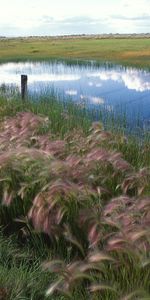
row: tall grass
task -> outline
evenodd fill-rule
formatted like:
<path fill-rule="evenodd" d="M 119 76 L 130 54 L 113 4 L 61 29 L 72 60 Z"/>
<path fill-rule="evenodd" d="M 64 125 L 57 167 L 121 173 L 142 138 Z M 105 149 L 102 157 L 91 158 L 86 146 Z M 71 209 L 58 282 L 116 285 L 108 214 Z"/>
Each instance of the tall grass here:
<path fill-rule="evenodd" d="M 78 107 L 72 103 L 66 103 L 62 101 L 57 100 L 53 95 L 45 95 L 39 99 L 29 99 L 29 101 L 22 102 L 16 93 L 10 100 L 6 99 L 6 96 L 0 97 L 0 102 L 1 106 L 0 115 L 1 120 L 6 116 L 14 116 L 18 112 L 24 111 L 28 112 L 32 112 L 36 114 L 43 115 L 49 118 L 48 128 L 45 127 L 44 130 L 51 130 L 55 134 L 59 134 L 64 135 L 68 130 L 68 132 L 76 128 L 82 128 L 86 133 L 91 122 L 87 116 L 88 112 L 82 108 L 82 110 Z M 13 97 L 13 102 L 12 100 Z"/>
<path fill-rule="evenodd" d="M 149 299 L 150 293 L 149 279 L 150 275 L 149 263 L 150 235 L 150 144 L 148 138 L 140 143 L 135 138 L 127 137 L 121 133 L 104 129 L 100 122 L 91 123 L 86 112 L 73 105 L 67 105 L 64 109 L 64 104 L 53 100 L 42 101 L 37 103 L 28 101 L 22 102 L 17 99 L 13 101 L 1 99 L 0 119 L 1 117 L 0 136 L 0 223 L 4 228 L 2 239 L 2 250 L 1 269 L 2 277 L 0 291 L 6 299 L 44 299 L 46 293 L 52 299 L 66 299 L 70 297 L 74 299 Z M 34 259 L 28 260 L 26 253 L 20 264 L 13 255 L 14 247 L 5 236 L 14 233 L 20 246 L 28 247 L 29 256 L 34 254 Z M 17 279 L 15 285 L 13 273 Z M 21 257 L 23 253 L 19 250 Z"/>
<path fill-rule="evenodd" d="M 138 116 L 134 116 L 134 124 L 132 125 L 129 120 L 124 109 L 119 107 L 110 112 L 107 107 L 99 105 L 101 106 L 95 108 L 91 106 L 87 106 L 82 99 L 79 103 L 74 103 L 71 99 L 59 94 L 54 93 L 53 89 L 49 88 L 43 89 L 40 94 L 32 93 L 27 95 L 26 101 L 21 101 L 19 89 L 12 86 L 8 87 L 4 85 L 0 87 L 0 103 L 2 107 L 0 111 L 0 116 L 1 120 L 4 116 L 10 115 L 12 116 L 20 111 L 30 111 L 37 114 L 45 115 L 51 119 L 51 129 L 55 134 L 59 132 L 63 135 L 74 128 L 81 128 L 87 133 L 90 125 L 93 121 L 101 121 L 105 129 L 124 134 L 133 136 L 141 140 L 149 138 L 148 130 L 143 128 L 139 126 L 139 121 Z"/>

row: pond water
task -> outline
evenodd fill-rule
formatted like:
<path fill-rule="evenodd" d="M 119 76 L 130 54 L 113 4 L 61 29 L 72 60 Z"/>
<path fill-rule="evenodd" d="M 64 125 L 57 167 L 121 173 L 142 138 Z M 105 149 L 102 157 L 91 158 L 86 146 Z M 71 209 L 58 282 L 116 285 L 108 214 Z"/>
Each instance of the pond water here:
<path fill-rule="evenodd" d="M 51 91 L 62 99 L 66 98 L 70 101 L 74 101 L 91 108 L 99 109 L 103 107 L 110 112 L 125 112 L 128 120 L 132 126 L 137 118 L 143 127 L 150 128 L 150 72 L 144 70 L 105 63 L 99 64 L 93 61 L 83 64 L 78 62 L 76 63 L 68 63 L 64 61 L 54 61 L 32 62 L 12 62 L 0 64 L 0 86 L 3 85 L 16 86 L 20 88 L 20 75 L 24 74 L 28 75 L 28 95 L 35 95 L 46 94 Z"/>

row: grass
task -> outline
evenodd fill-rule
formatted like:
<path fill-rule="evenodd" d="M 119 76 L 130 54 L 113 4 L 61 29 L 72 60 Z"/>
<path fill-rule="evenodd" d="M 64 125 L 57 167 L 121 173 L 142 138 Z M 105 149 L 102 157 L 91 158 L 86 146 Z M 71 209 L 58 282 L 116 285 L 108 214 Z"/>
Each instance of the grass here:
<path fill-rule="evenodd" d="M 9 100 L 3 95 L 0 99 L 1 106 L 0 113 L 0 119 L 3 120 L 7 116 L 14 116 L 18 112 L 24 111 L 28 112 L 28 111 L 32 112 L 36 114 L 43 115 L 47 116 L 51 121 L 48 124 L 46 128 L 43 129 L 46 131 L 51 130 L 52 133 L 61 135 L 63 137 L 65 133 L 69 132 L 75 128 L 78 129 L 82 128 L 86 132 L 87 132 L 92 121 L 88 117 L 88 111 L 79 107 L 71 103 L 67 103 L 63 101 L 59 101 L 57 98 L 52 95 L 44 95 L 43 97 L 39 97 L 39 100 L 35 100 L 34 98 L 24 102 L 20 101 L 20 96 L 16 93 L 10 96 Z M 13 106 L 12 103 L 12 97 L 13 99 Z"/>
<path fill-rule="evenodd" d="M 63 39 L 43 38 L 45 39 L 37 38 L 32 38 L 25 39 L 18 38 L 12 39 L 0 40 L 0 61 L 3 62 L 11 61 L 30 60 L 36 60 L 59 59 L 68 59 L 91 60 L 106 61 L 139 67 L 150 68 L 150 39 L 142 38 L 134 38 L 122 39 L 117 38 L 117 40 L 112 38 L 106 39 L 90 39 L 76 38 L 67 40 Z"/>
<path fill-rule="evenodd" d="M 4 84 L 4 86 L 0 87 L 0 95 L 1 93 L 0 101 L 1 105 L 0 116 L 1 121 L 6 115 L 12 116 L 21 111 L 30 111 L 36 114 L 41 114 L 47 116 L 51 119 L 51 126 L 49 123 L 50 128 L 54 134 L 61 133 L 62 137 L 67 131 L 69 132 L 75 128 L 80 130 L 80 128 L 86 132 L 89 130 L 91 122 L 98 120 L 103 123 L 105 129 L 109 130 L 122 132 L 124 134 L 133 135 L 141 139 L 142 136 L 149 136 L 148 131 L 142 128 L 139 123 L 139 116 L 134 116 L 135 120 L 131 127 L 130 123 L 127 121 L 126 112 L 122 109 L 118 111 L 114 109 L 114 111 L 108 111 L 107 107 L 103 106 L 99 106 L 98 108 L 91 108 L 86 107 L 85 103 L 81 101 L 79 103 L 75 103 L 60 95 L 56 96 L 52 89 L 48 90 L 42 91 L 40 95 L 28 95 L 28 101 L 24 102 L 20 101 L 20 94 L 19 90 L 12 87 L 7 88 Z M 14 104 L 12 107 L 12 100 Z"/>
<path fill-rule="evenodd" d="M 7 238 L 3 236 L 3 233 L 1 229 L 0 236 L 0 272 L 1 276 L 0 285 L 0 299 L 16 299 L 14 300 L 23 299 L 40 299 L 44 297 L 44 292 L 43 290 L 44 284 L 47 288 L 47 282 L 49 278 L 49 275 L 45 273 L 41 279 L 41 272 L 40 259 L 36 256 L 31 248 L 23 247 L 27 249 L 19 248 L 16 241 L 16 237 L 12 236 Z"/>
<path fill-rule="evenodd" d="M 121 132 L 104 130 L 103 125 L 99 122 L 92 123 L 87 112 L 72 104 L 62 103 L 52 98 L 38 102 L 30 101 L 21 102 L 20 98 L 7 99 L 1 96 L 0 103 L 0 221 L 1 228 L 0 239 L 0 270 L 1 274 L 0 289 L 0 300 L 47 299 L 45 291 L 50 299 L 82 299 L 105 300 L 150 299 L 150 287 L 149 280 L 150 274 L 149 261 L 150 233 L 149 229 L 150 197 L 150 143 L 148 137 L 139 142 L 136 138 L 131 136 L 127 137 Z"/>

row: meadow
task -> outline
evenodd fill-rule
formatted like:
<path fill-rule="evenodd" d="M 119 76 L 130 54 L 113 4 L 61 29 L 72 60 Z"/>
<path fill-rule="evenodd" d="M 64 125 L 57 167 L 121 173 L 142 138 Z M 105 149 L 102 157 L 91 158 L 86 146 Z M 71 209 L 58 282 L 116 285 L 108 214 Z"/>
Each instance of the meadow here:
<path fill-rule="evenodd" d="M 111 37 L 109 38 L 85 38 L 81 37 L 64 38 L 45 38 L 33 38 L 22 38 L 4 39 L 0 39 L 0 62 L 9 61 L 32 60 L 37 60 L 57 58 L 58 59 L 62 58 L 69 59 L 90 60 L 105 61 L 138 67 L 150 68 L 150 38 L 139 37 L 125 38 L 120 37 L 116 38 Z"/>
<path fill-rule="evenodd" d="M 149 266 L 150 234 L 150 143 L 147 135 L 140 142 L 133 136 L 127 136 L 121 131 L 117 131 L 104 128 L 101 122 L 92 122 L 86 111 L 73 104 L 64 104 L 53 97 L 36 102 L 29 100 L 22 102 L 19 97 L 14 96 L 10 99 L 1 94 L 0 99 L 0 192 L 1 196 L 0 211 L 0 275 L 0 300 L 72 299 L 109 299 L 113 300 L 142 299 L 150 299 L 150 270 Z"/>

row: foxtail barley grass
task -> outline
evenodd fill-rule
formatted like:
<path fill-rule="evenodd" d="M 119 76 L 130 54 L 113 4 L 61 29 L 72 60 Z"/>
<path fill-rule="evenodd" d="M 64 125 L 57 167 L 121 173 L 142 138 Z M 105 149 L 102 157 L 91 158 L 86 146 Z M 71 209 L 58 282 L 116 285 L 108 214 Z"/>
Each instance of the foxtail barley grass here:
<path fill-rule="evenodd" d="M 15 292 L 12 286 L 13 281 L 6 270 L 7 262 L 5 268 L 1 260 L 3 281 L 0 286 L 1 299 L 41 299 L 41 293 L 37 287 L 35 281 L 36 275 L 41 277 L 40 285 L 43 289 L 44 297 L 49 296 L 58 299 L 79 299 L 133 299 L 150 299 L 150 270 L 149 265 L 150 235 L 150 144 L 148 139 L 140 143 L 131 137 L 127 137 L 117 132 L 106 131 L 101 123 L 97 122 L 92 124 L 83 111 L 73 106 L 69 106 L 64 110 L 63 104 L 53 101 L 43 101 L 36 103 L 27 101 L 22 103 L 17 100 L 12 102 L 1 99 L 0 119 L 1 117 L 0 136 L 0 221 L 5 233 L 15 232 L 21 245 L 29 243 L 29 254 L 35 252 L 39 253 L 39 262 L 37 270 L 32 261 L 29 267 L 16 267 L 16 275 L 18 279 L 21 271 L 25 278 L 20 279 Z M 39 264 L 41 264 L 41 269 L 39 272 Z M 8 282 L 5 281 L 8 275 Z M 24 262 L 26 265 L 27 257 Z"/>

